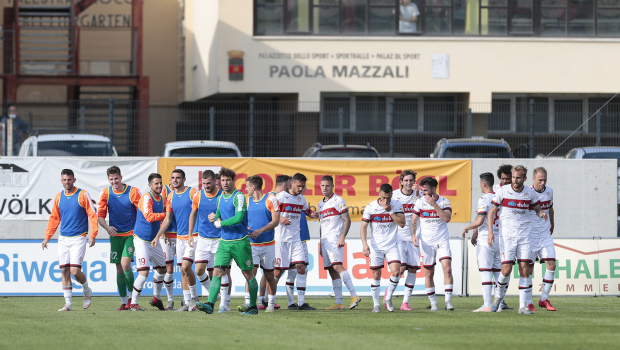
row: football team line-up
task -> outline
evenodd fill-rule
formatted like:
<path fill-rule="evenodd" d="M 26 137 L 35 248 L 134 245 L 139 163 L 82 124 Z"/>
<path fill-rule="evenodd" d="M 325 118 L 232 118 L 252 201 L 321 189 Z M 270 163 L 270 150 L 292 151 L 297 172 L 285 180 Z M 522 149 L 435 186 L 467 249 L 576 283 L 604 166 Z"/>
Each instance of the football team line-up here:
<path fill-rule="evenodd" d="M 334 182 L 332 176 L 324 176 L 319 184 L 324 197 L 319 203 L 317 212 L 311 210 L 304 196 L 307 178 L 302 174 L 278 175 L 274 192 L 263 193 L 263 179 L 257 174 L 246 179 L 247 197 L 234 187 L 236 173 L 224 167 L 217 174 L 210 170 L 202 172 L 202 191 L 185 186 L 185 172 L 179 168 L 172 171 L 169 185 L 163 185 L 161 174 L 153 173 L 148 176 L 149 193 L 143 194 L 136 188 L 123 183 L 120 168 L 113 166 L 106 170 L 110 187 L 103 188 L 97 208 L 92 207 L 89 193 L 74 186 L 76 179 L 72 170 L 62 169 L 61 178 L 64 190 L 56 195 L 42 247 L 46 247 L 60 225 L 58 250 L 65 304 L 59 311 L 73 311 L 71 275 L 83 286 L 83 309 L 91 305 L 92 291 L 81 268 L 87 245 L 91 248 L 95 243 L 99 224 L 110 234 L 110 262 L 116 264 L 118 289 L 122 305 L 118 310 L 145 311 L 137 304 L 152 265 L 153 269 L 153 297 L 148 304 L 160 310 L 174 310 L 173 277 L 175 255 L 182 274 L 183 297 L 179 311 L 201 311 L 212 314 L 219 299 L 218 313 L 230 312 L 231 277 L 230 272 L 232 259 L 241 270 L 246 280 L 245 303 L 236 308 L 244 315 L 256 315 L 261 308 L 270 313 L 277 310 L 276 291 L 280 280 L 287 271 L 286 288 L 289 310 L 316 310 L 305 301 L 308 258 L 306 241 L 310 239 L 306 216 L 320 220 L 320 254 L 332 280 L 336 302 L 329 309 L 354 309 L 361 302 L 348 272 L 343 266 L 345 240 L 351 224 L 347 206 L 343 198 L 334 193 Z M 522 166 L 501 165 L 497 172 L 500 183 L 494 185 L 494 175 L 488 172 L 480 175 L 480 187 L 484 195 L 479 199 L 476 219 L 462 230 L 464 239 L 469 230 L 474 230 L 471 241 L 476 247 L 484 304 L 472 312 L 499 312 L 510 308 L 503 302 L 515 260 L 519 269 L 519 314 L 534 313 L 531 273 L 536 259 L 546 264 L 540 307 L 555 311 L 548 299 L 555 273 L 553 191 L 547 185 L 547 172 L 542 166 L 533 171 L 533 186 L 524 186 L 528 170 Z M 373 312 L 381 312 L 381 303 L 390 312 L 394 311 L 392 296 L 406 270 L 404 298 L 400 310 L 410 311 L 409 301 L 416 281 L 416 273 L 422 266 L 425 270 L 425 283 L 431 311 L 439 311 L 433 278 L 437 260 L 444 273 L 445 310 L 454 310 L 451 300 L 453 287 L 448 226 L 452 213 L 450 201 L 436 193 L 437 179 L 425 177 L 416 184 L 416 172 L 404 169 L 400 176 L 400 189 L 395 190 L 387 183 L 380 186 L 379 198 L 365 206 L 360 233 L 364 255 L 370 259 Z M 387 262 L 391 276 L 382 301 L 380 297 L 381 270 Z M 196 281 L 203 286 L 209 301 L 199 302 Z M 343 283 L 350 292 L 350 300 L 345 307 L 342 290 Z M 167 306 L 163 304 L 161 294 L 164 286 L 167 294 Z M 135 279 L 131 267 L 134 256 L 138 273 Z M 256 278 L 259 266 L 263 273 L 259 284 Z M 297 286 L 297 303 L 294 298 L 295 282 Z M 373 237 L 367 242 L 369 230 Z"/>

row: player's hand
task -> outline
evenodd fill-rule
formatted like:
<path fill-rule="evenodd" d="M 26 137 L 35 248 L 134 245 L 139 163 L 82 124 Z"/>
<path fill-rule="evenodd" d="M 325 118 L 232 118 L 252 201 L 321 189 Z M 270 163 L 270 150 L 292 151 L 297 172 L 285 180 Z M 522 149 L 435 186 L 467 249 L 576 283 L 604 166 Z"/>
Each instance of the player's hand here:
<path fill-rule="evenodd" d="M 462 237 L 465 238 L 466 238 L 466 236 L 469 230 L 465 229 L 462 231 Z"/>
<path fill-rule="evenodd" d="M 488 238 L 488 244 L 491 248 L 493 245 L 494 236 L 493 233 L 489 233 Z"/>
<path fill-rule="evenodd" d="M 419 186 L 416 184 L 415 183 L 412 187 L 412 189 L 414 192 L 415 197 L 420 198 L 418 197 L 419 195 Z"/>
<path fill-rule="evenodd" d="M 322 257 L 322 246 L 320 242 L 319 243 L 319 256 Z"/>
<path fill-rule="evenodd" d="M 168 235 L 164 233 L 163 238 L 164 236 L 164 243 L 169 244 L 171 243 L 171 239 L 167 236 Z"/>
<path fill-rule="evenodd" d="M 42 243 L 42 248 L 44 251 L 47 247 L 48 249 L 47 243 L 48 245 L 49 239 L 45 238 Z"/>
<path fill-rule="evenodd" d="M 311 218 L 318 219 L 319 217 L 319 213 L 317 212 L 312 212 L 310 215 Z"/>
<path fill-rule="evenodd" d="M 263 233 L 264 232 L 260 229 L 256 230 L 250 233 L 252 234 L 250 235 L 252 239 L 256 239 L 257 237 Z"/>
<path fill-rule="evenodd" d="M 368 246 L 366 244 L 363 248 L 363 252 L 364 256 L 369 257 L 370 253 L 370 250 Z"/>
<path fill-rule="evenodd" d="M 151 241 L 151 246 L 153 247 L 157 247 L 157 243 L 158 239 L 157 237 Z"/>
<path fill-rule="evenodd" d="M 548 220 L 547 213 L 543 212 L 542 210 L 539 216 L 539 217 L 544 219 L 546 221 Z"/>
<path fill-rule="evenodd" d="M 415 237 L 414 235 L 413 240 L 412 242 L 415 247 L 419 247 L 419 241 L 416 235 Z"/>
<path fill-rule="evenodd" d="M 117 236 L 117 230 L 116 228 L 112 226 L 108 226 L 108 229 L 106 229 L 107 232 L 110 236 L 115 237 Z"/>
<path fill-rule="evenodd" d="M 280 219 L 280 223 L 284 225 L 286 225 L 286 226 L 291 224 L 291 220 L 288 218 L 281 216 Z"/>
<path fill-rule="evenodd" d="M 93 247 L 94 246 L 96 242 L 96 238 L 92 236 L 89 236 L 88 243 L 89 243 L 89 247 Z"/>
<path fill-rule="evenodd" d="M 472 245 L 475 246 L 477 245 L 477 242 L 478 232 L 474 232 L 472 236 L 471 241 Z"/>
<path fill-rule="evenodd" d="M 214 214 L 216 213 L 213 213 L 209 214 L 208 218 L 210 222 L 213 222 L 211 223 L 215 222 L 216 215 Z"/>
<path fill-rule="evenodd" d="M 430 205 L 434 207 L 436 205 L 436 201 L 435 200 L 432 196 L 426 195 L 424 195 L 425 201 Z"/>
<path fill-rule="evenodd" d="M 552 235 L 554 231 L 554 224 L 551 224 L 550 227 L 550 235 Z"/>
<path fill-rule="evenodd" d="M 345 245 L 345 237 L 346 236 L 342 235 L 339 240 L 338 243 L 338 248 L 346 246 Z"/>
<path fill-rule="evenodd" d="M 195 247 L 194 246 L 194 242 L 193 235 L 189 234 L 191 235 L 188 235 L 188 246 L 191 248 Z"/>
<path fill-rule="evenodd" d="M 217 219 L 219 220 L 213 222 L 215 227 L 219 229 L 220 227 L 221 229 L 221 220 Z"/>
<path fill-rule="evenodd" d="M 392 207 L 391 206 L 388 202 L 387 200 L 382 200 L 384 199 L 380 200 L 380 204 L 384 209 L 387 213 L 388 212 L 392 211 Z"/>

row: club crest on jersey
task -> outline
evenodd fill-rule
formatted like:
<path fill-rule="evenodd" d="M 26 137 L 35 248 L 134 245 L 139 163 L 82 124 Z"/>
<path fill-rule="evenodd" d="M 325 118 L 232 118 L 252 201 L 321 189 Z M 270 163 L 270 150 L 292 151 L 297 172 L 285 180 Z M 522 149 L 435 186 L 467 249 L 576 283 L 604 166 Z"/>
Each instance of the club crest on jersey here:
<path fill-rule="evenodd" d="M 525 193 L 524 197 L 527 198 L 529 198 L 529 194 Z"/>

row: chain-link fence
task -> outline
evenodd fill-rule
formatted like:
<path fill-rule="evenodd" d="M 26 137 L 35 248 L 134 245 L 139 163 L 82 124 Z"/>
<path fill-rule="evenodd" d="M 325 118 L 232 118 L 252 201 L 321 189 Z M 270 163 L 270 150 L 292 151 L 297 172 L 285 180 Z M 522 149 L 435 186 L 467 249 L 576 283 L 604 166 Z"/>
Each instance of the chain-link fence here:
<path fill-rule="evenodd" d="M 13 129 L 13 139 L 23 156 L 38 155 L 87 155 L 152 156 L 163 155 L 168 142 L 186 141 L 182 144 L 168 145 L 169 156 L 226 156 L 239 153 L 230 151 L 234 146 L 228 143 L 190 142 L 196 140 L 226 141 L 235 144 L 242 155 L 251 157 L 352 156 L 370 157 L 378 155 L 382 157 L 531 157 L 542 156 L 564 157 L 575 148 L 594 147 L 608 155 L 595 155 L 592 149 L 574 153 L 573 157 L 601 157 L 620 158 L 620 99 L 598 98 L 561 99 L 541 98 L 520 98 L 494 99 L 490 105 L 460 102 L 448 97 L 427 97 L 399 98 L 359 96 L 325 98 L 319 102 L 301 102 L 279 98 L 248 98 L 224 101 L 146 102 L 116 99 L 51 102 L 16 102 L 17 118 L 28 128 Z M 7 154 L 7 144 L 3 142 L 3 155 Z"/>

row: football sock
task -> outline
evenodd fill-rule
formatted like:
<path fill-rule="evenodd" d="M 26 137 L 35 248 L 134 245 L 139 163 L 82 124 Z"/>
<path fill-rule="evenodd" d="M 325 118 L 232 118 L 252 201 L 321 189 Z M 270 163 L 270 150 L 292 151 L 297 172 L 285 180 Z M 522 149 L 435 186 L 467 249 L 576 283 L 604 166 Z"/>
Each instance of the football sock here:
<path fill-rule="evenodd" d="M 86 281 L 82 284 L 81 285 L 83 289 L 84 290 L 88 290 L 89 288 L 88 281 Z"/>
<path fill-rule="evenodd" d="M 189 306 L 189 303 L 191 299 L 191 292 L 188 290 L 184 290 L 182 291 L 184 304 Z"/>
<path fill-rule="evenodd" d="M 124 274 L 118 274 L 117 272 L 117 284 L 119 295 L 121 298 L 121 300 L 124 296 L 126 299 L 127 293 L 127 287 L 125 278 Z"/>
<path fill-rule="evenodd" d="M 385 298 L 385 300 L 391 300 L 393 294 L 395 290 L 398 285 L 400 278 L 400 276 L 396 277 L 392 276 L 388 284 L 387 292 Z"/>
<path fill-rule="evenodd" d="M 66 305 L 72 305 L 72 286 L 68 286 L 70 287 L 63 287 L 63 293 Z"/>
<path fill-rule="evenodd" d="M 257 304 L 263 304 L 264 302 L 264 300 L 265 296 L 263 295 L 259 295 L 258 298 Z"/>
<path fill-rule="evenodd" d="M 146 281 L 147 277 L 144 276 L 140 274 L 139 273 L 137 277 L 135 280 L 133 287 L 133 291 L 131 301 L 132 304 L 137 305 L 138 303 L 138 298 L 141 292 Z"/>
<path fill-rule="evenodd" d="M 273 306 L 274 305 L 275 305 L 276 300 L 276 296 L 275 294 L 273 295 L 268 295 L 268 304 Z"/>
<path fill-rule="evenodd" d="M 416 273 L 408 272 L 407 275 L 405 282 L 405 291 L 403 301 L 403 303 L 408 303 L 412 294 L 413 289 L 415 285 L 416 277 Z"/>
<path fill-rule="evenodd" d="M 426 288 L 427 295 L 429 299 L 431 304 L 437 304 L 437 302 L 435 294 L 435 287 L 429 287 L 431 288 Z"/>
<path fill-rule="evenodd" d="M 250 293 L 248 292 L 246 292 L 244 296 L 245 302 L 245 304 L 249 305 L 250 301 Z"/>
<path fill-rule="evenodd" d="M 451 302 L 453 291 L 453 285 L 445 285 L 445 302 Z"/>
<path fill-rule="evenodd" d="M 345 270 L 339 273 L 342 281 L 349 291 L 350 292 L 350 296 L 353 297 L 357 296 L 356 292 L 355 291 L 354 285 L 350 276 L 347 270 Z"/>
<path fill-rule="evenodd" d="M 547 270 L 544 276 L 543 281 L 543 287 L 542 294 L 540 300 L 542 301 L 547 300 L 552 287 L 554 282 L 554 279 L 555 271 Z"/>
<path fill-rule="evenodd" d="M 287 273 L 286 286 L 287 297 L 288 301 L 288 305 L 294 304 L 294 285 L 295 279 L 297 275 L 297 271 L 294 269 L 289 269 Z"/>
<path fill-rule="evenodd" d="M 332 283 L 336 301 L 335 300 L 336 304 L 342 304 L 342 279 L 335 279 L 337 280 L 332 280 Z"/>
<path fill-rule="evenodd" d="M 195 305 L 196 300 L 198 296 L 197 293 L 197 286 L 195 283 L 193 286 L 189 286 L 190 298 L 189 305 L 190 309 L 194 307 Z"/>
<path fill-rule="evenodd" d="M 211 305 L 214 305 L 217 300 L 218 292 L 221 289 L 222 277 L 213 276 L 211 280 L 212 280 L 210 288 L 209 296 L 208 301 Z"/>
<path fill-rule="evenodd" d="M 498 281 L 499 288 L 498 289 L 498 294 L 496 291 L 496 296 L 499 300 L 503 299 L 506 293 L 510 279 L 510 274 L 507 276 L 502 275 L 504 274 L 500 274 Z"/>
<path fill-rule="evenodd" d="M 298 274 L 297 277 L 297 294 L 298 304 L 299 306 L 303 305 L 305 301 L 306 281 L 306 274 Z"/>
<path fill-rule="evenodd" d="M 133 289 L 134 281 L 134 275 L 132 270 L 122 272 L 124 273 L 126 289 L 127 289 L 128 293 L 131 293 Z"/>
<path fill-rule="evenodd" d="M 519 308 L 522 308 L 527 306 L 526 301 L 527 303 L 527 290 L 528 286 L 527 282 L 527 278 L 521 277 L 519 280 Z"/>
<path fill-rule="evenodd" d="M 222 305 L 226 305 L 226 303 L 228 299 L 228 294 L 229 280 L 227 275 L 225 275 L 221 277 L 221 284 L 219 290 L 220 288 L 221 299 L 220 306 Z M 214 281 L 212 278 L 212 285 Z M 216 296 L 217 298 L 217 293 Z"/>
<path fill-rule="evenodd" d="M 371 290 L 373 301 L 374 306 L 376 306 L 380 305 L 379 301 L 380 289 L 380 280 L 373 280 L 371 286 Z"/>
<path fill-rule="evenodd" d="M 480 271 L 482 283 L 482 293 L 484 305 L 483 305 L 486 309 L 486 307 L 490 307 L 492 303 L 492 292 L 493 286 L 492 277 L 492 272 L 490 271 Z"/>
<path fill-rule="evenodd" d="M 125 305 L 128 303 L 128 299 L 126 295 L 125 297 L 121 297 L 121 302 L 124 306 Z"/>
<path fill-rule="evenodd" d="M 532 280 L 531 276 L 527 278 L 526 283 L 527 288 L 526 291 L 527 301 L 527 305 L 532 304 L 533 304 L 533 300 L 532 299 L 533 295 L 532 290 Z"/>
<path fill-rule="evenodd" d="M 259 289 L 258 283 L 254 277 L 252 280 L 248 281 L 248 287 L 250 296 L 249 305 L 251 307 L 256 307 L 257 305 L 257 299 L 258 287 Z"/>
<path fill-rule="evenodd" d="M 161 274 L 156 270 L 154 271 L 153 280 L 154 283 L 153 288 L 153 294 L 155 298 L 160 299 L 161 299 L 161 292 L 163 285 L 163 281 L 165 274 Z"/>
<path fill-rule="evenodd" d="M 493 270 L 492 272 L 493 280 L 493 294 L 496 298 L 499 297 L 499 287 L 498 283 L 500 272 L 501 271 L 497 271 Z"/>
<path fill-rule="evenodd" d="M 204 274 L 199 276 L 198 277 L 199 281 L 203 288 L 202 287 L 202 292 L 203 296 L 208 296 L 211 280 L 210 280 L 207 272 L 204 272 Z"/>
<path fill-rule="evenodd" d="M 168 274 L 167 272 L 164 277 L 164 285 L 166 290 L 168 302 L 172 301 L 173 303 L 174 301 L 173 288 L 174 287 L 173 274 Z"/>

